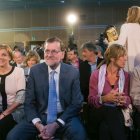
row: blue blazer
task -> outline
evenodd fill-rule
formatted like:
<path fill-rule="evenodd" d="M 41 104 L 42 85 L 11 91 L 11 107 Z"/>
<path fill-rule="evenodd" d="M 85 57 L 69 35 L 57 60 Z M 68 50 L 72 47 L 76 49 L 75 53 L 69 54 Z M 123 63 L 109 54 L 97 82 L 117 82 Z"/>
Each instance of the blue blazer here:
<path fill-rule="evenodd" d="M 35 118 L 40 118 L 42 122 L 46 122 L 46 116 L 45 112 L 47 108 L 48 101 L 49 83 L 48 67 L 46 63 L 42 63 L 36 65 L 31 68 L 27 86 L 26 94 L 25 99 L 25 113 L 26 117 L 29 122 L 33 120 Z M 81 109 L 82 105 L 83 97 L 80 90 L 79 73 L 77 69 L 72 66 L 67 64 L 61 63 L 60 71 L 59 84 L 59 96 L 61 105 L 64 111 L 62 115 L 58 118 L 60 118 L 66 122 L 67 122 L 67 120 L 78 115 Z"/>

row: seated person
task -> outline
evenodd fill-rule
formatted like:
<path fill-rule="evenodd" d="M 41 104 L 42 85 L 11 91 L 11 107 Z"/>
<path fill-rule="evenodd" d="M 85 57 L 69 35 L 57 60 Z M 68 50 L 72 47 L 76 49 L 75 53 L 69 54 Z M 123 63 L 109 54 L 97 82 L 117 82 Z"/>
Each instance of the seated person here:
<path fill-rule="evenodd" d="M 5 140 L 6 138 L 7 133 L 19 122 L 23 119 L 24 115 L 23 102 L 24 102 L 25 92 L 25 81 L 24 72 L 22 68 L 15 67 L 10 65 L 9 62 L 13 57 L 11 48 L 7 45 L 4 44 L 0 45 L 0 140 Z"/>
<path fill-rule="evenodd" d="M 23 53 L 23 52 L 18 51 L 14 51 L 13 54 L 13 59 L 15 63 L 14 62 L 13 66 L 16 66 L 20 68 L 22 67 L 25 57 Z"/>
<path fill-rule="evenodd" d="M 140 65 L 139 65 L 135 67 L 131 75 L 131 82 L 130 86 L 131 84 L 130 89 L 130 95 L 132 99 L 133 104 L 136 109 L 136 113 L 134 115 L 134 123 L 136 127 L 140 129 Z"/>
<path fill-rule="evenodd" d="M 83 61 L 79 58 L 78 54 L 78 52 L 77 48 L 68 48 L 67 54 L 67 58 L 70 64 L 76 68 L 79 69 L 80 63 Z"/>
<path fill-rule="evenodd" d="M 131 103 L 130 98 L 128 95 L 129 83 L 129 77 L 128 73 L 123 70 L 125 63 L 127 59 L 126 50 L 121 45 L 115 44 L 113 44 L 106 50 L 104 60 L 105 58 L 105 64 L 103 64 L 100 68 L 100 69 L 94 71 L 91 76 L 90 79 L 90 83 L 89 87 L 90 93 L 89 92 L 88 102 L 90 106 L 90 123 L 91 127 L 93 127 L 92 131 L 98 131 L 97 134 L 99 131 L 99 140 L 126 140 L 125 126 L 125 122 L 124 117 L 122 111 L 122 109 L 127 107 Z"/>
<path fill-rule="evenodd" d="M 50 38 L 45 42 L 44 47 L 45 48 L 44 53 L 45 62 L 34 66 L 31 69 L 28 81 L 26 92 L 25 105 L 25 109 L 26 119 L 15 127 L 7 136 L 7 140 L 30 140 L 35 138 L 37 134 L 44 140 L 48 140 L 55 139 L 58 135 L 63 136 L 67 138 L 67 140 L 86 140 L 86 134 L 82 124 L 79 117 L 79 113 L 81 109 L 82 105 L 83 98 L 80 91 L 79 74 L 77 70 L 72 66 L 61 62 L 62 60 L 63 53 L 61 40 L 56 37 L 52 37 L 54 38 Z"/>
<path fill-rule="evenodd" d="M 26 80 L 26 82 L 29 75 L 30 71 L 30 69 L 31 67 L 36 64 L 40 62 L 40 58 L 37 52 L 35 51 L 30 50 L 27 54 L 23 63 L 23 67 Z"/>
<path fill-rule="evenodd" d="M 84 102 L 87 102 L 89 93 L 89 83 L 90 77 L 92 72 L 97 69 L 97 68 L 103 60 L 103 58 L 101 58 L 97 57 L 98 52 L 97 51 L 97 47 L 93 42 L 89 41 L 90 42 L 86 42 L 83 44 L 82 45 L 81 49 L 83 60 L 85 60 L 80 63 L 79 64 L 80 81 L 80 85 L 81 91 L 84 97 Z"/>

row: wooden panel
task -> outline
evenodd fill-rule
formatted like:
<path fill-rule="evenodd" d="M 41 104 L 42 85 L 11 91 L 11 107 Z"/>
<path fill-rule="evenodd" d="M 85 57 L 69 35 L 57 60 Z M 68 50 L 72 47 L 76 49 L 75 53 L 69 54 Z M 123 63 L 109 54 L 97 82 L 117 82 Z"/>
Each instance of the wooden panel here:
<path fill-rule="evenodd" d="M 31 40 L 31 32 L 15 32 L 14 39 L 15 42 L 22 42 Z"/>
<path fill-rule="evenodd" d="M 13 20 L 13 12 L 14 11 L 10 10 L 5 11 L 7 10 L 4 10 L 0 11 L 0 30 L 2 28 L 6 29 L 4 28 L 13 28 L 14 21 Z"/>
<path fill-rule="evenodd" d="M 7 44 L 9 42 L 14 42 L 14 33 L 12 32 L 6 32 L 4 33 L 0 32 L 0 43 L 6 43 Z"/>
<path fill-rule="evenodd" d="M 15 10 L 14 13 L 14 28 L 24 28 L 31 27 L 31 22 L 34 22 L 32 21 L 31 20 L 31 11 L 26 9 L 22 10 Z"/>

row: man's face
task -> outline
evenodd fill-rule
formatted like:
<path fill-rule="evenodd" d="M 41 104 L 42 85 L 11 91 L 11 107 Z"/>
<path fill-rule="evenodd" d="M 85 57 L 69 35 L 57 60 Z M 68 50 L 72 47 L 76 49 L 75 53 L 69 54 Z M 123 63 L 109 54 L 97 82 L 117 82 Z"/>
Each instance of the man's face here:
<path fill-rule="evenodd" d="M 96 55 L 95 54 L 93 51 L 89 51 L 89 50 L 85 48 L 85 49 L 82 50 L 82 53 L 83 59 L 88 61 L 89 62 L 90 62 L 90 58 Z"/>
<path fill-rule="evenodd" d="M 24 60 L 24 58 L 22 54 L 20 52 L 16 51 L 14 54 L 14 60 L 16 63 L 17 64 L 22 64 Z"/>
<path fill-rule="evenodd" d="M 68 51 L 67 54 L 68 61 L 69 59 L 71 61 L 76 59 L 77 57 L 76 53 L 75 55 L 73 49 L 72 51 Z"/>
<path fill-rule="evenodd" d="M 58 66 L 62 59 L 63 55 L 63 54 L 60 47 L 60 43 L 55 41 L 55 42 L 50 43 L 46 43 L 44 47 L 45 48 L 44 53 L 44 58 L 46 62 L 50 67 L 55 68 Z"/>

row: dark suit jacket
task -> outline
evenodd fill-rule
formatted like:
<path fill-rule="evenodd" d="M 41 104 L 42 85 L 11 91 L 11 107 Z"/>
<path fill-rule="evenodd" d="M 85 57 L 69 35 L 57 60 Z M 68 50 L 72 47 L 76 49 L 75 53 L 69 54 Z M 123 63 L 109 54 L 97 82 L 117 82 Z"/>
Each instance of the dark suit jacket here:
<path fill-rule="evenodd" d="M 49 79 L 48 71 L 48 67 L 45 62 L 34 66 L 31 69 L 28 81 L 27 89 L 26 93 L 25 104 L 25 113 L 28 121 L 32 121 L 33 119 L 38 117 L 39 118 L 43 121 L 41 122 L 46 122 L 46 116 L 45 112 L 47 108 L 48 101 L 49 83 L 48 77 Z M 74 116 L 78 115 L 79 111 L 81 110 L 83 98 L 80 90 L 79 75 L 78 71 L 76 69 L 69 65 L 62 63 L 61 64 L 60 70 L 59 87 L 59 96 L 61 105 L 64 111 L 62 115 L 58 118 L 60 118 L 66 122 L 67 122 L 67 120 Z"/>
<path fill-rule="evenodd" d="M 89 93 L 89 82 L 91 74 L 91 67 L 88 62 L 89 61 L 84 61 L 82 62 L 81 62 L 79 66 L 80 78 L 80 85 L 81 91 L 84 97 L 84 101 L 88 102 L 87 101 L 87 100 Z M 97 66 L 101 63 L 103 59 L 102 58 L 98 58 L 97 61 Z"/>

